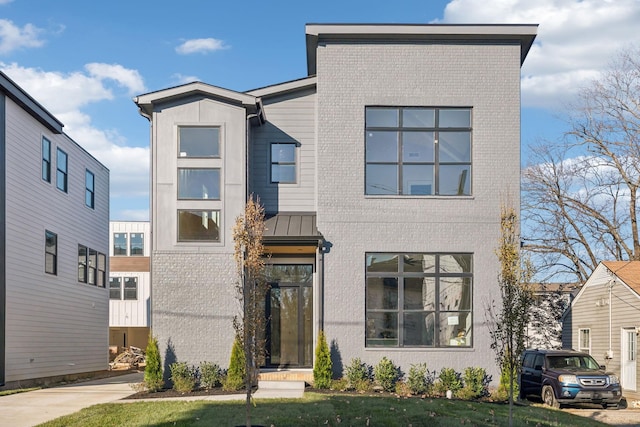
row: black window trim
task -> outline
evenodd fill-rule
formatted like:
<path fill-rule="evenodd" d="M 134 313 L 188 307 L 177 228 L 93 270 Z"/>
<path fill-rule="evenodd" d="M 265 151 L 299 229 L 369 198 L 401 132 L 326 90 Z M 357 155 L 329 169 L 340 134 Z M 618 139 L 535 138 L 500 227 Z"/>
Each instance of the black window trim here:
<path fill-rule="evenodd" d="M 61 191 L 68 193 L 68 180 L 69 160 L 68 155 L 65 151 L 58 147 L 56 149 L 56 187 Z M 65 170 L 60 169 L 59 165 L 58 158 L 59 153 L 62 153 L 65 157 Z M 62 174 L 64 178 L 63 185 L 64 183 L 64 188 L 60 187 L 58 172 Z"/>
<path fill-rule="evenodd" d="M 85 205 L 91 209 L 95 209 L 95 174 L 88 169 L 85 169 Z M 89 188 L 88 178 L 89 174 L 92 177 L 91 182 L 91 188 Z M 87 198 L 90 194 L 90 204 L 87 203 Z"/>
<path fill-rule="evenodd" d="M 41 146 L 42 152 L 42 180 L 48 183 L 51 183 L 51 149 L 52 145 L 50 140 L 46 137 L 42 136 Z M 45 141 L 47 146 L 47 151 L 45 154 Z M 45 170 L 46 172 L 46 178 L 45 175 Z"/>
<path fill-rule="evenodd" d="M 53 275 L 57 275 L 57 262 L 58 254 L 57 256 L 58 248 L 58 241 L 57 237 L 58 237 L 57 233 L 52 232 L 48 230 L 45 230 L 45 263 L 44 267 L 45 273 Z M 50 252 L 47 245 L 47 239 L 51 236 L 55 240 L 54 251 Z M 48 254 L 53 257 L 53 264 L 52 262 L 53 271 L 47 271 L 47 264 L 46 260 Z"/>
<path fill-rule="evenodd" d="M 298 164 L 298 148 L 299 144 L 296 142 L 269 142 L 269 168 L 270 184 L 278 184 L 287 185 L 298 184 L 299 179 L 298 172 L 299 169 Z M 273 146 L 277 144 L 278 145 L 292 145 L 294 148 L 294 158 L 292 162 L 278 161 L 273 159 Z M 281 165 L 285 166 L 294 165 L 294 180 L 290 181 L 274 180 L 273 173 L 273 165 Z"/>

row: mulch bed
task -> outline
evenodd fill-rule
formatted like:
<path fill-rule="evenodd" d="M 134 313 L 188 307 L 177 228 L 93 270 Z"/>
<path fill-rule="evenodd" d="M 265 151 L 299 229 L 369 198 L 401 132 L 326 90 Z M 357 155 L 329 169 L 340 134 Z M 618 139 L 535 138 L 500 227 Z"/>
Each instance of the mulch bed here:
<path fill-rule="evenodd" d="M 164 398 L 187 397 L 197 397 L 208 396 L 240 394 L 239 395 L 245 394 L 245 390 L 235 391 L 228 391 L 224 390 L 220 387 L 209 389 L 199 389 L 189 392 L 179 392 L 173 389 L 163 389 L 155 392 L 141 391 L 127 397 L 124 399 L 149 399 Z"/>

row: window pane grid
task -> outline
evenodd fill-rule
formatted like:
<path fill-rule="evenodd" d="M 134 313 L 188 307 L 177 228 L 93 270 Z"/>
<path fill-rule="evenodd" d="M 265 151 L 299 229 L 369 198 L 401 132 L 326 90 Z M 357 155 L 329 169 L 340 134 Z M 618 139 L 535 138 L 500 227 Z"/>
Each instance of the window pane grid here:
<path fill-rule="evenodd" d="M 42 179 L 50 183 L 51 181 L 51 142 L 46 138 L 42 136 Z"/>
<path fill-rule="evenodd" d="M 56 184 L 57 188 L 67 193 L 68 186 L 67 181 L 68 180 L 67 171 L 68 166 L 67 163 L 67 154 L 63 151 L 58 148 L 57 150 L 56 167 Z"/>
<path fill-rule="evenodd" d="M 85 178 L 86 184 L 85 199 L 85 205 L 91 208 L 94 208 L 95 196 L 95 190 L 94 177 L 93 173 L 87 170 Z"/>

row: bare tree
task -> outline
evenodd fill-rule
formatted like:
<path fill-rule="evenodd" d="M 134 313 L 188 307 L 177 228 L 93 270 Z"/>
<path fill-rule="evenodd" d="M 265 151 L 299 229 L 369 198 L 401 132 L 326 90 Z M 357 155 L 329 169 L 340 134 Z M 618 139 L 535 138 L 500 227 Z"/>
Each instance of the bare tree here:
<path fill-rule="evenodd" d="M 545 270 L 569 280 L 584 282 L 601 260 L 640 260 L 640 238 L 638 230 L 637 205 L 640 186 L 640 48 L 636 47 L 621 51 L 601 77 L 579 92 L 578 100 L 568 115 L 569 130 L 560 142 L 541 144 L 533 148 L 529 163 L 523 172 L 523 233 L 525 248 L 534 254 L 538 270 Z"/>
<path fill-rule="evenodd" d="M 241 313 L 234 318 L 233 325 L 237 335 L 240 339 L 245 354 L 246 368 L 245 386 L 246 392 L 246 425 L 251 427 L 251 396 L 252 390 L 257 383 L 259 372 L 259 367 L 264 358 L 265 348 L 265 330 L 266 320 L 264 308 L 266 294 L 268 287 L 264 275 L 265 269 L 263 239 L 265 224 L 264 210 L 259 201 L 251 196 L 245 207 L 244 215 L 238 217 L 233 229 L 234 255 L 238 271 L 239 280 L 236 284 L 237 297 L 241 304 Z"/>

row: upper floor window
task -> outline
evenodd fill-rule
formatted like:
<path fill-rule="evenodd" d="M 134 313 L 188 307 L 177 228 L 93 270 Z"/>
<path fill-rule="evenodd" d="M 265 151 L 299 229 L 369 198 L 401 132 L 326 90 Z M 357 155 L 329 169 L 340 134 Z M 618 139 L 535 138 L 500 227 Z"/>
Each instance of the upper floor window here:
<path fill-rule="evenodd" d="M 365 194 L 370 195 L 437 195 L 450 196 L 471 194 L 471 108 L 377 107 L 365 107 L 365 141 L 366 175 Z"/>
<path fill-rule="evenodd" d="M 47 230 L 45 232 L 45 272 L 50 274 L 57 275 L 57 234 L 56 234 Z"/>
<path fill-rule="evenodd" d="M 46 138 L 42 136 L 42 179 L 50 183 L 51 181 L 51 142 Z"/>
<path fill-rule="evenodd" d="M 88 170 L 86 170 L 85 177 L 85 184 L 86 188 L 85 193 L 85 205 L 93 209 L 94 207 L 95 193 L 94 174 Z"/>
<path fill-rule="evenodd" d="M 130 233 L 130 256 L 140 256 L 144 255 L 144 239 L 143 233 Z"/>
<path fill-rule="evenodd" d="M 136 277 L 124 277 L 124 300 L 137 300 L 137 296 L 138 278 Z"/>
<path fill-rule="evenodd" d="M 369 253 L 366 257 L 366 284 L 365 288 L 366 300 L 366 347 L 435 347 L 472 346 L 472 254 Z"/>
<path fill-rule="evenodd" d="M 97 251 L 93 249 L 88 249 L 88 260 L 87 264 L 88 278 L 87 284 L 96 285 L 96 280 L 97 274 L 96 276 L 97 266 Z"/>
<path fill-rule="evenodd" d="M 121 286 L 122 278 L 120 277 L 110 277 L 109 288 L 109 298 L 111 299 L 120 300 L 121 298 Z"/>
<path fill-rule="evenodd" d="M 271 183 L 296 183 L 296 143 L 271 143 Z"/>
<path fill-rule="evenodd" d="M 178 168 L 178 199 L 184 200 L 187 199 L 195 199 L 200 200 L 204 199 L 213 200 L 220 200 L 220 169 L 212 168 L 203 169 L 187 168 Z"/>
<path fill-rule="evenodd" d="M 105 288 L 106 284 L 106 256 L 102 253 L 97 253 L 97 263 L 96 282 L 96 286 Z"/>
<path fill-rule="evenodd" d="M 207 241 L 216 242 L 220 240 L 219 230 L 220 222 L 220 211 L 216 210 L 209 211 L 207 210 L 178 210 L 178 241 Z"/>
<path fill-rule="evenodd" d="M 209 157 L 220 157 L 220 128 L 216 127 L 179 126 L 178 131 L 178 145 L 179 157 L 194 157 L 198 158 Z"/>
<path fill-rule="evenodd" d="M 57 169 L 56 180 L 56 184 L 57 188 L 67 193 L 68 187 L 68 173 L 67 154 L 63 151 L 58 148 L 57 151 L 56 167 Z"/>
<path fill-rule="evenodd" d="M 122 255 L 127 255 L 127 233 L 113 233 L 113 256 Z"/>

